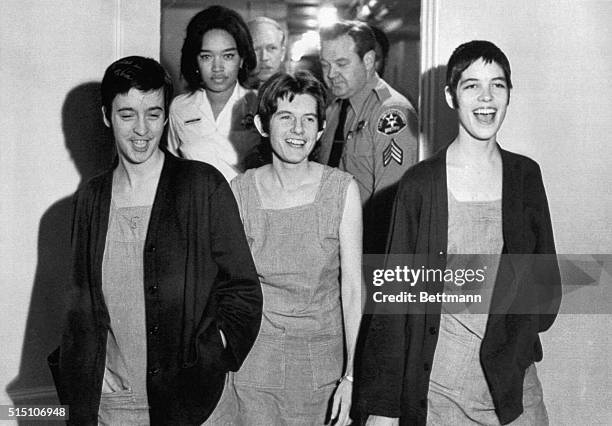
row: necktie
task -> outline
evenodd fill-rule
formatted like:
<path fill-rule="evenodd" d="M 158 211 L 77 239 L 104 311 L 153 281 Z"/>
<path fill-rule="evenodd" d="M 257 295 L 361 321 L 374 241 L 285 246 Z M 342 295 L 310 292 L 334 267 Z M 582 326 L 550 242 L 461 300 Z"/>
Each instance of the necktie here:
<path fill-rule="evenodd" d="M 345 143 L 344 128 L 348 110 L 349 103 L 349 99 L 342 99 L 341 105 L 338 124 L 335 130 L 335 134 L 330 155 L 328 162 L 328 165 L 332 167 L 338 167 Z"/>

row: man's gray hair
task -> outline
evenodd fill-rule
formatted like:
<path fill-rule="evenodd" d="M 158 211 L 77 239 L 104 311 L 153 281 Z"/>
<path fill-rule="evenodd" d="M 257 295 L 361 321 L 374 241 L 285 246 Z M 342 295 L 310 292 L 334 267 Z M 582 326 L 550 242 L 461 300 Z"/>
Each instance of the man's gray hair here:
<path fill-rule="evenodd" d="M 274 19 L 263 16 L 259 16 L 248 21 L 247 24 L 250 30 L 251 29 L 258 24 L 269 24 L 275 27 L 282 35 L 281 45 L 285 46 L 286 37 L 286 33 L 283 27 Z"/>

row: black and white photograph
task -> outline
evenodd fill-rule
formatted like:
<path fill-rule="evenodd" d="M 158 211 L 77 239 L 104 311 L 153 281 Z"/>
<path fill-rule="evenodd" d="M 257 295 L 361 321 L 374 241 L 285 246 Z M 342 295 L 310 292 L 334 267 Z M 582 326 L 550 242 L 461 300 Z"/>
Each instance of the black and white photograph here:
<path fill-rule="evenodd" d="M 6 140 L 0 144 L 0 424 L 275 426 L 609 425 L 612 421 L 612 162 L 612 0 L 3 0 L 0 9 L 0 121 Z"/>

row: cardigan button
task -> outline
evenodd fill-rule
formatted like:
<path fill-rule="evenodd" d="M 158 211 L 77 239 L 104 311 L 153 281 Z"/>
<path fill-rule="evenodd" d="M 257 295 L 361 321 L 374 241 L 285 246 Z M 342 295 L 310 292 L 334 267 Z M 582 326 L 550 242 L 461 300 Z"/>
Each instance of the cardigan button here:
<path fill-rule="evenodd" d="M 429 332 L 431 335 L 435 335 L 437 332 L 437 328 L 435 327 L 431 327 L 429 328 Z"/>
<path fill-rule="evenodd" d="M 430 370 L 430 366 L 429 363 L 424 363 L 423 367 L 424 371 L 428 371 Z"/>
<path fill-rule="evenodd" d="M 444 257 L 445 255 L 444 251 L 439 251 L 438 256 L 440 257 Z"/>
<path fill-rule="evenodd" d="M 156 323 L 156 325 L 152 326 L 150 330 L 150 334 L 153 335 L 157 335 L 159 331 L 159 327 Z"/>
<path fill-rule="evenodd" d="M 153 376 L 157 375 L 158 373 L 159 375 L 160 369 L 158 368 L 153 368 L 149 370 L 149 374 Z"/>
<path fill-rule="evenodd" d="M 157 283 L 155 283 L 149 287 L 149 292 L 152 296 L 153 295 L 157 294 L 158 290 L 159 287 Z"/>
<path fill-rule="evenodd" d="M 427 406 L 427 401 L 424 399 L 422 399 L 419 401 L 421 408 L 426 408 Z"/>

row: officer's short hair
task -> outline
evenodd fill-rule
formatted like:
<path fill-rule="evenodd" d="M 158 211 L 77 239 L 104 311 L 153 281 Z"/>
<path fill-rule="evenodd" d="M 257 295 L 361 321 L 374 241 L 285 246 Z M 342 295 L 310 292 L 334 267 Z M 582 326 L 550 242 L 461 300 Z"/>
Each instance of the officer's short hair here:
<path fill-rule="evenodd" d="M 222 6 L 210 6 L 195 15 L 189 22 L 181 52 L 181 73 L 185 79 L 191 92 L 202 88 L 202 81 L 199 71 L 197 58 L 202 46 L 202 39 L 207 32 L 213 29 L 220 29 L 228 32 L 235 40 L 238 52 L 243 62 L 238 74 L 238 80 L 242 85 L 247 79 L 249 74 L 256 66 L 256 57 L 251 36 L 248 27 L 240 15 L 235 11 Z"/>
<path fill-rule="evenodd" d="M 509 61 L 505 54 L 496 45 L 489 41 L 481 40 L 474 40 L 460 45 L 455 49 L 450 58 L 447 65 L 446 76 L 446 84 L 451 94 L 454 106 L 457 107 L 456 91 L 459 81 L 463 72 L 473 63 L 480 59 L 487 63 L 496 62 L 502 69 L 509 89 L 512 89 L 511 74 L 511 70 Z"/>
<path fill-rule="evenodd" d="M 376 60 L 380 61 L 381 67 L 379 73 L 381 77 L 383 76 L 387 61 L 389 51 L 390 47 L 390 43 L 388 38 L 384 31 L 374 25 L 370 25 L 370 29 L 371 29 L 375 37 L 375 46 Z"/>
<path fill-rule="evenodd" d="M 317 105 L 318 130 L 322 130 L 325 119 L 325 112 L 327 105 L 327 93 L 323 84 L 308 71 L 304 70 L 299 70 L 293 76 L 287 73 L 281 72 L 275 74 L 262 84 L 258 93 L 258 112 L 264 132 L 268 133 L 271 118 L 278 108 L 278 101 L 286 98 L 290 101 L 294 100 L 295 95 L 308 94 L 315 98 Z"/>
<path fill-rule="evenodd" d="M 116 96 L 120 94 L 126 94 L 133 88 L 145 92 L 163 89 L 164 97 L 164 110 L 166 117 L 168 114 L 170 101 L 172 100 L 173 94 L 173 86 L 171 78 L 166 71 L 156 60 L 139 56 L 129 56 L 118 60 L 111 64 L 106 70 L 101 85 L 101 94 L 102 102 L 106 119 L 111 121 L 112 103 Z"/>
<path fill-rule="evenodd" d="M 349 35 L 355 43 L 355 51 L 362 60 L 367 51 L 375 50 L 376 39 L 370 27 L 365 23 L 357 21 L 339 21 L 331 26 L 322 28 L 319 32 L 321 42 L 322 41 L 327 41 L 334 40 L 344 35 Z"/>

